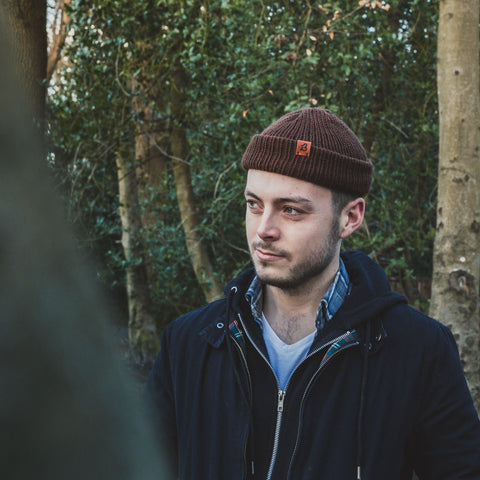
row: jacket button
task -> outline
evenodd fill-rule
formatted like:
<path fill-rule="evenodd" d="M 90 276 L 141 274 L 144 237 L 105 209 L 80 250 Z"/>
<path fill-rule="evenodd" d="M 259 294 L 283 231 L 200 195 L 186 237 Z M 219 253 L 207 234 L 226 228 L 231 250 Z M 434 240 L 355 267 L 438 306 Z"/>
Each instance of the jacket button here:
<path fill-rule="evenodd" d="M 224 328 L 224 323 L 220 322 L 216 324 L 217 328 L 221 329 Z"/>

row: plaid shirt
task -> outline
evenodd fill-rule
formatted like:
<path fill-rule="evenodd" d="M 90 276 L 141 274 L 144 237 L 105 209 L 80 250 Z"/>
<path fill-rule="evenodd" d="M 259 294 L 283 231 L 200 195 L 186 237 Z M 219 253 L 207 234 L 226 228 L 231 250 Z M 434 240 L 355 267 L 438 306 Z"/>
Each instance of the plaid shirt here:
<path fill-rule="evenodd" d="M 321 330 L 325 325 L 325 323 L 331 320 L 342 304 L 349 290 L 350 282 L 345 266 L 341 258 L 339 260 L 339 268 L 328 290 L 325 295 L 321 300 L 317 311 L 316 320 L 316 324 L 317 330 Z M 263 285 L 255 275 L 245 296 L 251 307 L 254 319 L 262 326 L 263 292 Z"/>

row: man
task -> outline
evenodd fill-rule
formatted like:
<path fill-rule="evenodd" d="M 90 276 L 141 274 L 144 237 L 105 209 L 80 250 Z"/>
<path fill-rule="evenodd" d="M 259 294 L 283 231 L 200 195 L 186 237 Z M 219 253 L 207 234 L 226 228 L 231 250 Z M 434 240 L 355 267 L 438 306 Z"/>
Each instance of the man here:
<path fill-rule="evenodd" d="M 164 332 L 161 351 L 147 381 L 146 394 L 154 404 L 164 448 L 170 448 L 176 476 L 183 480 L 289 479 L 294 480 L 333 479 L 410 480 L 414 470 L 421 479 L 480 479 L 480 424 L 462 373 L 454 339 L 447 328 L 408 306 L 404 297 L 391 291 L 382 268 L 360 252 L 340 253 L 341 241 L 361 226 L 365 209 L 364 197 L 371 184 L 372 166 L 355 134 L 340 120 L 327 110 L 310 108 L 288 113 L 251 140 L 241 164 L 248 171 L 246 187 L 246 232 L 254 269 L 244 272 L 226 287 L 226 297 L 175 320 Z"/>

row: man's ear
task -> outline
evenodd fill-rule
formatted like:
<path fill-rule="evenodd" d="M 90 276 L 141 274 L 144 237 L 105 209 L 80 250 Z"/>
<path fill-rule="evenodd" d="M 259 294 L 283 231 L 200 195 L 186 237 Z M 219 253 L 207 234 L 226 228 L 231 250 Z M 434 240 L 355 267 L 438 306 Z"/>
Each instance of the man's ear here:
<path fill-rule="evenodd" d="M 365 209 L 365 202 L 363 198 L 359 197 L 352 201 L 347 204 L 342 211 L 340 218 L 340 238 L 345 239 L 361 226 L 364 217 Z"/>

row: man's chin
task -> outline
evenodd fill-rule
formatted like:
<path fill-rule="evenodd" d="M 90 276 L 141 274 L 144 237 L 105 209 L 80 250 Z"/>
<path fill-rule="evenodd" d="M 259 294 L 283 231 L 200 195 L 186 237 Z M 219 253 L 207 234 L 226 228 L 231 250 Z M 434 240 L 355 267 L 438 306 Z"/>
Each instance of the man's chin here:
<path fill-rule="evenodd" d="M 258 280 L 263 284 L 266 285 L 279 288 L 283 290 L 289 290 L 298 288 L 298 283 L 297 279 L 292 277 L 291 272 L 282 265 L 282 268 L 278 265 L 267 262 L 264 262 L 256 260 L 254 266 Z"/>
<path fill-rule="evenodd" d="M 275 281 L 275 279 L 279 276 L 272 272 L 273 269 L 270 266 L 257 263 L 256 262 L 254 266 L 255 268 L 256 274 L 258 278 L 262 283 L 266 284 L 270 284 L 271 281 Z"/>
<path fill-rule="evenodd" d="M 265 268 L 255 266 L 257 277 L 262 284 L 283 289 L 290 289 L 296 287 L 296 283 L 292 285 L 292 280 L 287 276 L 283 276 L 277 273 L 269 271 L 269 267 Z"/>

